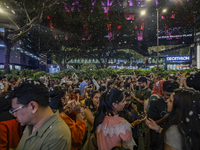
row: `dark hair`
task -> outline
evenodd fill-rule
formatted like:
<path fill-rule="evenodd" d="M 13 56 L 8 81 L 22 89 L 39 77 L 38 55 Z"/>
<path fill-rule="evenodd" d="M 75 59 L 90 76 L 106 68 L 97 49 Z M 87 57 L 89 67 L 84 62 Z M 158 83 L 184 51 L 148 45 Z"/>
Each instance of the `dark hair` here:
<path fill-rule="evenodd" d="M 114 112 L 113 114 L 114 109 L 112 104 L 115 103 L 119 103 L 123 100 L 124 96 L 123 92 L 121 90 L 114 88 L 107 91 L 107 92 L 102 94 L 100 98 L 100 101 L 99 106 L 97 112 L 95 113 L 95 117 L 93 127 L 93 132 L 95 132 L 98 125 L 102 123 L 106 115 L 109 115 L 114 116 Z"/>
<path fill-rule="evenodd" d="M 67 85 L 63 87 L 66 89 L 64 90 L 68 91 L 70 86 L 72 87 L 72 85 L 65 84 Z"/>
<path fill-rule="evenodd" d="M 158 74 L 158 76 L 163 77 L 163 74 Z"/>
<path fill-rule="evenodd" d="M 61 84 L 61 86 L 66 87 L 68 87 L 68 84 L 64 82 L 64 83 Z"/>
<path fill-rule="evenodd" d="M 116 86 L 120 87 L 121 83 L 123 83 L 123 81 L 118 82 L 118 85 Z"/>
<path fill-rule="evenodd" d="M 145 76 L 147 77 L 147 79 L 151 78 L 151 75 Z"/>
<path fill-rule="evenodd" d="M 127 79 L 126 77 L 126 81 L 127 83 L 129 79 L 133 80 L 130 78 L 132 77 L 128 77 Z"/>
<path fill-rule="evenodd" d="M 4 91 L 2 92 L 1 92 L 0 96 L 4 96 L 4 97 L 10 94 L 10 91 Z"/>
<path fill-rule="evenodd" d="M 81 82 L 83 81 L 82 78 L 79 78 L 78 81 Z"/>
<path fill-rule="evenodd" d="M 132 112 L 133 112 L 137 115 L 139 114 L 137 112 L 132 105 L 133 101 L 131 101 L 131 104 L 127 107 L 129 111 L 130 110 Z M 127 92 L 123 93 L 125 94 L 125 98 L 130 97 L 131 97 L 130 92 L 125 91 Z M 124 116 L 123 118 L 125 118 L 127 120 Z"/>
<path fill-rule="evenodd" d="M 88 97 L 91 97 L 91 89 L 87 89 L 86 92 L 87 94 L 88 92 Z"/>
<path fill-rule="evenodd" d="M 95 112 L 97 109 L 98 108 L 94 105 L 92 100 L 94 96 L 98 93 L 101 93 L 99 91 L 95 91 L 90 95 L 91 97 L 86 99 L 85 102 L 86 107 L 90 109 L 92 111 L 90 112 Z"/>
<path fill-rule="evenodd" d="M 127 89 L 128 86 L 130 89 L 130 83 L 127 83 L 125 87 Z"/>
<path fill-rule="evenodd" d="M 21 82 L 18 87 L 15 87 L 14 90 L 12 90 L 9 96 L 11 98 L 17 98 L 17 103 L 25 105 L 29 104 L 31 101 L 35 101 L 36 102 L 42 107 L 48 107 L 49 105 L 49 93 L 47 88 L 43 83 L 39 81 L 30 80 L 26 80 L 22 82 Z"/>
<path fill-rule="evenodd" d="M 112 74 L 111 76 L 112 80 L 113 78 L 117 78 L 117 74 Z"/>
<path fill-rule="evenodd" d="M 130 150 L 119 146 L 116 146 L 111 149 L 112 150 Z"/>
<path fill-rule="evenodd" d="M 143 82 L 147 83 L 147 78 L 145 77 L 141 77 L 138 79 L 138 83 L 139 82 L 145 83 Z"/>
<path fill-rule="evenodd" d="M 58 109 L 60 113 L 63 111 L 63 105 L 61 99 L 61 98 L 65 96 L 65 90 L 64 90 L 59 86 L 54 87 L 50 92 L 49 95 L 51 99 L 50 100 L 50 105 L 51 109 Z"/>
<path fill-rule="evenodd" d="M 100 80 L 96 77 L 94 77 L 95 80 Z M 92 79 L 91 78 L 91 80 L 92 80 Z"/>
<path fill-rule="evenodd" d="M 130 95 L 131 97 L 130 92 L 125 91 L 124 93 L 125 97 L 126 99 L 126 97 L 130 97 Z"/>
<path fill-rule="evenodd" d="M 99 89 L 100 92 L 102 92 L 106 90 L 106 85 L 101 85 Z"/>
<path fill-rule="evenodd" d="M 15 119 L 15 117 L 9 113 L 9 109 L 11 109 L 11 102 L 12 100 L 8 97 L 0 96 L 0 122 L 10 120 Z"/>
<path fill-rule="evenodd" d="M 115 83 L 113 81 L 109 81 L 107 84 L 107 89 L 108 89 L 111 87 L 109 86 Z"/>
<path fill-rule="evenodd" d="M 169 74 L 168 78 L 173 79 L 175 82 L 178 78 L 173 74 Z"/>
<path fill-rule="evenodd" d="M 180 88 L 179 87 L 179 83 L 175 81 L 173 81 L 167 80 L 169 81 L 165 81 L 163 84 L 163 91 L 172 92 L 176 89 Z"/>
<path fill-rule="evenodd" d="M 8 102 L 8 99 L 6 97 L 2 96 L 0 96 L 0 103 L 1 101 L 0 109 L 0 113 L 7 111 L 9 111 L 10 108 L 11 110 L 11 104 L 9 100 Z"/>
<path fill-rule="evenodd" d="M 169 115 L 168 120 L 165 127 L 163 131 L 164 136 L 166 132 L 172 125 L 177 125 L 177 128 L 181 136 L 182 146 L 182 150 L 199 150 L 200 148 L 199 138 L 200 136 L 200 127 L 199 129 L 200 121 L 199 115 L 200 113 L 200 94 L 194 90 L 192 89 L 176 89 L 174 92 L 174 97 L 173 106 L 172 110 Z"/>
<path fill-rule="evenodd" d="M 89 80 L 89 78 L 88 77 L 84 77 L 84 80 Z"/>
<path fill-rule="evenodd" d="M 187 87 L 188 86 L 194 88 L 196 90 L 200 91 L 200 71 L 198 72 L 196 72 L 190 75 L 186 80 Z"/>

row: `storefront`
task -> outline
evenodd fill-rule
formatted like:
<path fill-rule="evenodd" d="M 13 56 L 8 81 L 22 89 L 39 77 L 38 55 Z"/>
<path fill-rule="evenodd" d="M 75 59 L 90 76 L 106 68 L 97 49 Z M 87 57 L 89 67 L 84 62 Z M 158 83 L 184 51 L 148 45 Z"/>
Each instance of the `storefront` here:
<path fill-rule="evenodd" d="M 165 68 L 168 70 L 182 70 L 189 69 L 191 65 L 191 56 L 168 56 L 167 58 L 166 56 L 165 63 Z"/>
<path fill-rule="evenodd" d="M 47 65 L 49 73 L 53 73 L 60 72 L 60 68 L 59 65 L 51 64 L 49 64 Z"/>

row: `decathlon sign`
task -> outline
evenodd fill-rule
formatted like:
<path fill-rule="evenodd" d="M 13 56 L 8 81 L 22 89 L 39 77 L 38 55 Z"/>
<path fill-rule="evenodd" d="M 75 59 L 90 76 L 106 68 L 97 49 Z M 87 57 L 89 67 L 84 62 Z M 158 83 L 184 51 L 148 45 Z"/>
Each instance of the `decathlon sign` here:
<path fill-rule="evenodd" d="M 190 61 L 190 56 L 169 56 L 171 57 L 166 57 L 166 61 Z"/>

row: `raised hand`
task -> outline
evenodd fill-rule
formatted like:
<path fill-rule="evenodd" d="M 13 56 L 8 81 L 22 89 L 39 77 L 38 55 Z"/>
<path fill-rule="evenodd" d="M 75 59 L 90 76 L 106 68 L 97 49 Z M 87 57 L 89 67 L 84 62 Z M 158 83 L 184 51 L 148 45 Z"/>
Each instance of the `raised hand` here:
<path fill-rule="evenodd" d="M 150 118 L 147 118 L 149 119 L 145 119 L 147 120 L 145 121 L 147 126 L 151 129 L 157 131 L 158 131 L 159 127 L 156 123 L 155 121 Z"/>
<path fill-rule="evenodd" d="M 79 101 L 76 101 L 75 103 L 74 110 L 73 111 L 77 113 L 75 114 L 79 114 L 81 111 L 81 105 Z"/>
<path fill-rule="evenodd" d="M 134 93 L 132 91 L 130 94 L 132 98 L 136 98 Z"/>

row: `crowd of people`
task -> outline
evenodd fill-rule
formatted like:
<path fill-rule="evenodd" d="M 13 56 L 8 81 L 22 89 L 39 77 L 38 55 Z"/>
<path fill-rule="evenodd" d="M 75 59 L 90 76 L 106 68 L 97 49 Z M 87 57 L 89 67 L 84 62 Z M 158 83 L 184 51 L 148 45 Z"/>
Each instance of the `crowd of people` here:
<path fill-rule="evenodd" d="M 165 80 L 162 75 L 155 76 L 152 72 L 147 76 L 136 75 L 124 76 L 119 77 L 116 73 L 112 75 L 107 79 L 99 79 L 94 76 L 90 77 L 80 78 L 74 73 L 71 77 L 63 76 L 62 79 L 54 79 L 45 76 L 41 77 L 37 80 L 33 80 L 25 78 L 16 80 L 13 78 L 8 79 L 2 75 L 0 78 L 0 150 L 7 150 L 11 149 L 24 150 L 71 150 L 153 150 L 200 150 L 200 91 L 200 72 L 193 72 L 186 78 L 181 70 L 177 75 L 171 74 Z"/>

